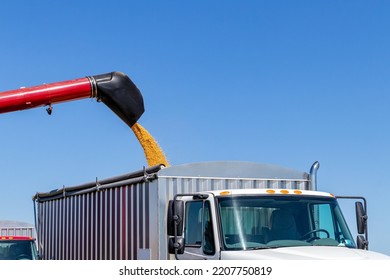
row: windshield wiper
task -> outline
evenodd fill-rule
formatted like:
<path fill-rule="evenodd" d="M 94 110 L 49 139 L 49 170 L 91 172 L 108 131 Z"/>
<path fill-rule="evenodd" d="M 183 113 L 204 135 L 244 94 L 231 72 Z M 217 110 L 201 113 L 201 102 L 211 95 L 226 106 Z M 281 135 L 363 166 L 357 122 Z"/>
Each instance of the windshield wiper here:
<path fill-rule="evenodd" d="M 249 250 L 256 250 L 267 249 L 271 248 L 271 247 L 264 245 L 260 245 L 262 246 L 250 247 L 246 249 Z"/>

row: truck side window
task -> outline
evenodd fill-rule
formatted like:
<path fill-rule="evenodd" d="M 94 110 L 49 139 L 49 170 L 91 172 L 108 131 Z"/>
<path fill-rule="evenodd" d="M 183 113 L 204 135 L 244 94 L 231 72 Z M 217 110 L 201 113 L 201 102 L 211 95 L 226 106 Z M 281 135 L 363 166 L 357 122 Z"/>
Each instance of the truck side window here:
<path fill-rule="evenodd" d="M 214 255 L 215 251 L 214 237 L 210 205 L 209 201 L 204 202 L 202 201 L 191 201 L 186 203 L 186 209 L 185 232 L 185 246 L 194 247 L 202 247 L 204 254 L 209 255 Z"/>
<path fill-rule="evenodd" d="M 204 225 L 204 237 L 203 252 L 208 255 L 214 255 L 215 251 L 214 238 L 212 221 L 211 216 L 210 203 L 206 200 L 204 211 L 204 219 L 203 217 Z"/>
<path fill-rule="evenodd" d="M 328 238 L 336 239 L 335 234 L 334 227 L 335 229 L 335 224 L 334 219 L 332 213 L 331 205 L 327 204 L 314 204 L 313 206 L 312 204 L 313 225 L 313 229 L 318 230 L 325 230 L 329 235 L 329 236 L 323 231 L 318 231 L 315 235 L 321 238 L 330 237 Z"/>
<path fill-rule="evenodd" d="M 186 203 L 186 207 L 185 228 L 185 246 L 195 246 L 200 247 L 202 243 L 202 217 L 203 201 L 192 201 Z"/>

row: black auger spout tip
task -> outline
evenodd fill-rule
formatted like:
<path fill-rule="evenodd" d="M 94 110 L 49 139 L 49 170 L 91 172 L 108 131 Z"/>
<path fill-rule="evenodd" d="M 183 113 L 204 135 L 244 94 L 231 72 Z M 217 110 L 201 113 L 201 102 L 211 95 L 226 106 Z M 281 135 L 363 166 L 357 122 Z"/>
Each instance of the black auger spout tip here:
<path fill-rule="evenodd" d="M 94 93 L 99 101 L 101 101 L 106 105 L 130 127 L 134 125 L 145 111 L 143 99 L 141 92 L 128 76 L 120 72 L 113 72 L 105 74 L 88 77 L 90 78 Z"/>

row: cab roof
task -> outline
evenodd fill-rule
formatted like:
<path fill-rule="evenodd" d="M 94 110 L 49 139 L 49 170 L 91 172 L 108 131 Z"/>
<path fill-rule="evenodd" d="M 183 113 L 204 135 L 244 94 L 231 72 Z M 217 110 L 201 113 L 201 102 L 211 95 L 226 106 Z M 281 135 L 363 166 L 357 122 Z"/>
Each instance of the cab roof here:
<path fill-rule="evenodd" d="M 263 196 L 270 195 L 297 195 L 295 196 L 303 195 L 308 196 L 325 197 L 329 197 L 334 198 L 336 197 L 332 194 L 326 192 L 316 191 L 305 190 L 291 189 L 231 189 L 227 190 L 223 190 L 211 191 L 207 193 L 211 193 L 216 197 L 232 195 L 265 195 Z"/>

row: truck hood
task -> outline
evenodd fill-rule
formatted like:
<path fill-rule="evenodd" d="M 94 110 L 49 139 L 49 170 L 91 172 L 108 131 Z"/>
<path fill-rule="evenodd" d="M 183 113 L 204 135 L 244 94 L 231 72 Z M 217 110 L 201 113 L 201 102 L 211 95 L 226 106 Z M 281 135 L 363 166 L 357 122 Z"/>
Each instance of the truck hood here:
<path fill-rule="evenodd" d="M 226 260 L 257 260 L 261 259 L 266 260 L 334 260 L 338 259 L 359 260 L 369 260 L 390 259 L 390 257 L 386 255 L 370 251 L 358 249 L 353 249 L 344 247 L 318 246 L 303 247 L 287 247 L 270 249 L 266 249 L 242 251 L 221 251 L 221 259 Z"/>

